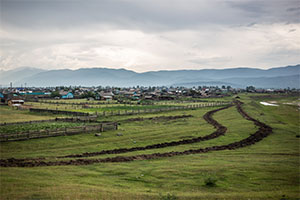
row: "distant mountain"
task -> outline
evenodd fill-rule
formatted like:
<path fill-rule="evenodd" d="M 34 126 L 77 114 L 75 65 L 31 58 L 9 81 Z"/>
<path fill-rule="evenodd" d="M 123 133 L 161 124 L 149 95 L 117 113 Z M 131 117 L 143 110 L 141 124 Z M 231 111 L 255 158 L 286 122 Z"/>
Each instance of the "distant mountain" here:
<path fill-rule="evenodd" d="M 16 69 L 5 71 L 0 71 L 0 84 L 3 86 L 9 86 L 11 81 L 13 84 L 13 86 L 15 86 L 14 84 L 18 81 L 32 76 L 41 72 L 43 72 L 46 70 L 30 67 L 21 67 Z M 22 84 L 24 85 L 27 82 L 22 82 L 19 86 Z"/>
<path fill-rule="evenodd" d="M 226 86 L 230 86 L 234 88 L 244 88 L 248 86 L 253 86 L 257 88 L 289 88 L 287 87 L 294 88 L 299 88 L 300 86 L 300 76 L 298 75 L 294 75 L 290 76 L 286 76 L 268 77 L 261 77 L 235 78 L 221 79 L 218 81 L 208 81 L 190 82 L 174 84 L 174 86 L 194 87 L 203 86 L 219 86 L 219 87 L 224 85 Z"/>
<path fill-rule="evenodd" d="M 254 78 L 256 77 L 246 78 L 236 78 L 226 79 L 222 79 L 222 81 L 229 82 L 233 84 L 238 84 L 244 87 L 252 85 L 253 86 L 259 88 L 289 88 L 287 87 L 294 88 L 300 88 L 300 76 L 298 72 L 298 75 L 285 76 L 267 77 L 260 77 Z"/>
<path fill-rule="evenodd" d="M 61 70 L 51 70 L 47 71 L 33 68 L 23 68 L 19 70 L 0 72 L 0 84 L 8 84 L 11 80 L 16 85 L 20 85 L 26 82 L 28 86 L 58 86 L 63 85 L 67 86 L 71 85 L 94 86 L 111 86 L 126 87 L 139 85 L 142 86 L 184 86 L 189 87 L 207 85 L 229 85 L 233 87 L 238 87 L 242 88 L 251 85 L 262 88 L 299 88 L 300 65 L 299 65 L 285 67 L 273 68 L 267 70 L 248 68 L 214 69 L 195 70 L 153 71 L 142 73 L 137 73 L 133 71 L 122 69 L 94 68 L 83 68 L 76 70 L 63 69 Z"/>

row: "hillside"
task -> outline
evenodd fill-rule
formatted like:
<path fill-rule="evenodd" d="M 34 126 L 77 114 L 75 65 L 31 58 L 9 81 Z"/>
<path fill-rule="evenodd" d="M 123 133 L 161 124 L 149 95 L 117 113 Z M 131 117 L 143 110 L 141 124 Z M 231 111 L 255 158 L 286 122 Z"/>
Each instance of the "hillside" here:
<path fill-rule="evenodd" d="M 203 85 L 230 85 L 233 87 L 245 87 L 251 85 L 262 88 L 300 88 L 299 83 L 300 65 L 296 65 L 294 66 L 279 67 L 266 70 L 251 68 L 241 68 L 219 69 L 188 70 L 160 71 L 152 71 L 140 73 L 124 69 L 92 68 L 83 68 L 76 70 L 63 69 L 59 70 L 51 70 L 47 71 L 34 68 L 24 68 L 8 71 L 0 71 L 0 84 L 7 87 L 11 81 L 14 86 L 20 86 L 25 83 L 29 86 L 56 86 L 60 85 L 105 86 L 111 86 L 126 87 L 139 85 L 144 86 L 172 86 L 185 86 L 189 87 Z"/>

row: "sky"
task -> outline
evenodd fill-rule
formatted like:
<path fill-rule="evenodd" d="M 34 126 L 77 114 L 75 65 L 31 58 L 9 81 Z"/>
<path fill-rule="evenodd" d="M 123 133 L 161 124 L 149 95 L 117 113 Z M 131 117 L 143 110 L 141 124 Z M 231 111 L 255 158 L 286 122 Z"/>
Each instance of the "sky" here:
<path fill-rule="evenodd" d="M 8 70 L 26 66 L 47 69 L 72 69 L 96 67 L 123 68 L 139 72 L 163 70 L 192 69 L 247 67 L 264 69 L 275 67 L 300 64 L 300 0 L 83 0 L 0 0 L 0 70 Z"/>

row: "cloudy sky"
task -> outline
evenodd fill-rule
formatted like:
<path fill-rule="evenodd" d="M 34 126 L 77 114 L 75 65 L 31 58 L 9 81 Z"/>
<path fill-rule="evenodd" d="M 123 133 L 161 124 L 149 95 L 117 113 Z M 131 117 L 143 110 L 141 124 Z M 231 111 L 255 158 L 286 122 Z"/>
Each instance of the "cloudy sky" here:
<path fill-rule="evenodd" d="M 8 70 L 23 66 L 28 66 L 47 69 L 60 69 L 65 68 L 74 69 L 92 67 L 124 68 L 140 72 L 155 70 L 161 70 L 218 68 L 247 67 L 266 68 L 297 64 L 300 63 L 300 0 L 139 0 L 0 0 L 0 69 Z"/>

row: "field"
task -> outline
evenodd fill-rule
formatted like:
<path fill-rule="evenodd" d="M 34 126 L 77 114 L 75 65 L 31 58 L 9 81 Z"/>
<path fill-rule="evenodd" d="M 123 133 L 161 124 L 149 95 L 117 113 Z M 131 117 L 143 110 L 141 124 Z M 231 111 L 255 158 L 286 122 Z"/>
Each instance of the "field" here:
<path fill-rule="evenodd" d="M 221 99 L 212 99 L 208 102 L 191 102 L 183 101 L 179 102 L 173 101 L 168 101 L 170 102 L 164 101 L 153 102 L 149 105 L 138 104 L 136 100 L 126 104 L 120 104 L 115 102 L 91 101 L 82 100 L 78 99 L 79 100 L 45 100 L 41 102 L 28 102 L 25 104 L 33 108 L 45 109 L 54 110 L 60 110 L 80 112 L 93 114 L 97 112 L 99 113 L 108 112 L 115 112 L 120 111 L 118 112 L 123 113 L 126 111 L 138 111 L 138 110 L 142 111 L 152 109 L 162 109 L 178 107 L 186 106 L 191 105 L 204 105 L 210 102 L 219 102 Z M 228 99 L 225 101 L 229 101 Z"/>
<path fill-rule="evenodd" d="M 1 114 L 0 119 L 0 123 L 6 123 L 17 122 L 28 121 L 39 120 L 43 120 L 52 119 L 56 117 L 55 115 L 51 115 L 35 114 L 31 113 L 28 111 L 23 111 L 17 110 L 4 106 L 0 106 L 0 112 Z"/>
<path fill-rule="evenodd" d="M 243 105 L 207 107 L 196 109 L 169 111 L 156 113 L 116 116 L 99 117 L 98 121 L 116 121 L 120 123 L 118 130 L 103 132 L 100 137 L 96 137 L 92 134 L 83 134 L 31 140 L 26 141 L 1 143 L 0 153 L 1 157 L 0 194 L 0 199 L 278 199 L 299 199 L 299 138 L 299 97 L 251 95 L 239 95 Z M 23 119 L 36 120 L 55 118 L 55 115 L 39 115 L 30 113 L 26 111 L 9 110 L 5 107 L 1 107 L 1 122 L 19 121 Z M 165 103 L 154 105 L 114 105 L 104 106 L 99 109 L 110 109 L 114 107 L 127 109 L 138 108 L 143 109 L 156 106 L 179 106 L 175 102 L 170 105 Z M 222 150 L 216 150 L 211 146 L 222 147 L 241 141 L 256 133 L 262 137 L 254 138 L 253 143 Z M 260 104 L 261 101 L 275 102 L 280 106 L 265 106 Z M 243 117 L 239 107 L 252 118 Z M 214 111 L 209 115 L 205 114 Z"/>

